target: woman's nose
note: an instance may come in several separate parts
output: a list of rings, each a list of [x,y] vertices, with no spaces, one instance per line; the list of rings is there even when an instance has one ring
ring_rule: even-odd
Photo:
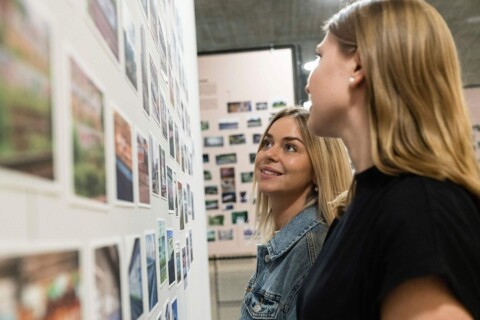
[[[305,92],[308,94],[310,94],[308,86],[308,83],[305,87]]]
[[[273,146],[267,150],[266,151],[265,155],[267,159],[269,159],[275,161],[278,159],[278,151],[276,147],[274,146]]]

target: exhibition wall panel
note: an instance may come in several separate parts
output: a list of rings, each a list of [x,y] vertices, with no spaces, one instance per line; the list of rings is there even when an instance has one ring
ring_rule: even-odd
[[[0,202],[0,318],[18,318],[21,314],[32,313],[39,319],[61,314],[60,318],[101,319],[166,319],[167,312],[176,319],[209,319],[211,314],[209,296],[208,267],[200,129],[197,64],[193,1],[153,0],[1,0],[0,5]]]
[[[205,189],[205,204],[208,220],[207,240],[208,239],[209,256],[256,255],[256,240],[252,238],[255,221],[254,193],[252,189],[253,169],[255,157],[261,137],[272,116],[286,106],[293,106],[295,101],[294,92],[295,83],[294,52],[292,47],[274,48],[203,54],[198,57],[199,84]]]

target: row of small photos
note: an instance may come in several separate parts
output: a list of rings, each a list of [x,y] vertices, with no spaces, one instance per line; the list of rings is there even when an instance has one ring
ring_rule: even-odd
[[[234,229],[232,228],[225,229],[215,228],[210,228],[208,229],[207,230],[207,241],[211,243],[211,242],[222,241],[233,241],[235,238],[234,234]],[[252,227],[248,225],[245,225],[242,229],[242,236],[244,237],[241,239],[247,241],[251,239],[254,233],[254,231]]]
[[[188,287],[188,275],[193,259],[192,229],[185,232],[185,245],[180,248],[180,242],[175,240],[173,229],[166,228],[164,219],[157,219],[157,230],[146,230],[143,236],[137,235],[125,236],[125,246],[120,245],[121,241],[116,239],[93,243],[88,256],[80,255],[80,246],[56,245],[37,246],[32,250],[32,245],[4,250],[0,260],[0,319],[23,319],[23,316],[30,315],[36,319],[89,319],[120,319],[125,318],[136,320],[144,316],[151,317],[157,313],[157,319],[178,319],[178,307],[176,298],[164,301],[163,308],[159,313],[159,289],[168,282],[169,292],[173,288],[179,289],[183,283],[183,291]],[[92,315],[83,315],[84,303],[90,303]],[[84,259],[90,272],[82,271],[81,264]],[[124,300],[128,295],[128,303]]]

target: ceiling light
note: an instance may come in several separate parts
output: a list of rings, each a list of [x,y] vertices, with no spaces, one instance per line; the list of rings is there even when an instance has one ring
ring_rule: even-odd
[[[307,71],[312,71],[318,63],[318,59],[314,59],[316,60],[310,61],[308,62],[303,65],[303,68]]]
[[[308,101],[303,102],[303,107],[308,110],[309,110],[312,104],[312,102],[310,100],[306,100]]]
[[[480,16],[473,16],[466,19],[467,24],[468,23],[472,24],[476,23],[480,23]]]

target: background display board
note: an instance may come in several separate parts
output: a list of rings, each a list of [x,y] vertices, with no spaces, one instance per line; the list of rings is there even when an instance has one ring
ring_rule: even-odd
[[[203,155],[203,177],[205,185],[205,204],[208,228],[207,233],[209,256],[217,256],[251,254],[256,254],[256,241],[250,238],[254,230],[255,216],[252,190],[253,166],[260,139],[272,116],[282,108],[294,105],[294,51],[290,48],[277,48],[235,52],[216,53],[200,55],[198,59],[199,85]]]
[[[197,65],[193,1],[153,0],[0,0],[0,203],[0,319],[14,319],[31,316],[40,319],[209,319],[211,314],[209,296],[208,263],[201,150]]]
[[[472,120],[474,140],[477,158],[477,160],[480,164],[480,85],[472,85],[465,88],[465,94],[466,102],[470,110]]]

